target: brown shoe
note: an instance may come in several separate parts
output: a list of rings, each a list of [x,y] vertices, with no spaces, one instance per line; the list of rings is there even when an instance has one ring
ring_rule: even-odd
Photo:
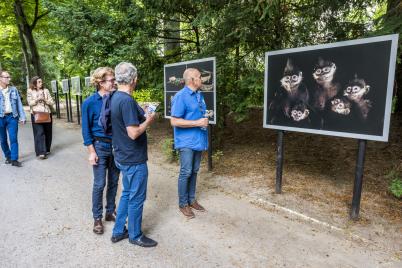
[[[188,205],[187,205],[183,207],[179,207],[179,209],[184,215],[185,216],[189,219],[194,218],[195,216],[195,215],[191,209]]]
[[[107,213],[105,216],[105,221],[111,221],[115,222],[116,218],[116,212],[112,212],[114,213]]]
[[[102,222],[102,219],[96,219],[94,222],[93,232],[96,234],[103,234],[104,230]]]
[[[190,203],[190,207],[196,210],[201,212],[205,212],[206,211],[204,207],[200,205],[197,201],[194,201],[191,205]]]

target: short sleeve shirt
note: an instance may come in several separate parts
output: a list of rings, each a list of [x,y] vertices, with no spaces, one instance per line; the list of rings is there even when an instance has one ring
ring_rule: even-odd
[[[206,105],[202,94],[199,90],[195,92],[186,86],[175,95],[172,101],[171,115],[172,117],[181,118],[187,120],[197,120],[204,117],[206,110]],[[176,149],[187,148],[197,151],[207,150],[208,146],[208,130],[198,127],[186,128],[174,127],[174,144]]]
[[[145,121],[144,111],[138,104],[130,94],[124,92],[118,91],[113,94],[111,101],[111,111],[112,133],[112,140],[115,160],[120,164],[125,165],[134,165],[144,163],[148,160],[147,155],[147,140],[146,131],[134,140],[129,137],[127,131],[126,127],[131,126],[138,126]]]

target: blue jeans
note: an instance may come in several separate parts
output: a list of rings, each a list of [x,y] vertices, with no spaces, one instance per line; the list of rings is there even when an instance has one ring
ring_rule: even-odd
[[[8,158],[12,160],[18,160],[18,138],[17,140],[18,134],[18,119],[13,117],[12,114],[8,114],[3,117],[0,117],[0,135],[1,147],[4,154],[5,158]],[[10,141],[10,147],[8,143],[7,132],[8,132],[9,137]],[[11,150],[10,152],[10,148],[11,146]]]
[[[113,230],[112,236],[118,236],[123,234],[127,216],[128,218],[128,227],[129,239],[132,240],[138,239],[142,234],[141,227],[142,221],[143,207],[146,197],[148,174],[148,170],[147,163],[145,163],[134,165],[121,165],[116,160],[116,164],[123,174],[122,184],[123,188],[117,212],[116,221]]]
[[[188,148],[179,149],[180,155],[180,172],[178,180],[179,207],[183,207],[193,203],[195,200],[196,184],[197,174],[199,170],[201,160],[201,156],[202,152],[193,150]]]
[[[114,212],[116,207],[115,202],[116,194],[118,186],[119,174],[119,169],[115,166],[114,159],[112,151],[112,144],[100,141],[94,141],[94,147],[98,157],[97,165],[93,166],[94,181],[93,185],[92,198],[92,211],[94,219],[101,219],[103,212],[103,193],[106,183],[106,176],[108,181],[106,196],[106,213],[110,214]]]

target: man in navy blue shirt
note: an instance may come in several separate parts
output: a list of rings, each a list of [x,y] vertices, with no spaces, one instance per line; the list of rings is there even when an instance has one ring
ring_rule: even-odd
[[[146,197],[148,174],[147,159],[148,161],[146,128],[154,121],[155,113],[145,113],[132,96],[137,80],[137,70],[131,63],[123,62],[115,67],[116,80],[118,85],[118,91],[114,93],[111,102],[111,117],[113,137],[113,144],[115,155],[115,161],[117,166],[121,171],[123,176],[122,180],[123,188],[122,193],[117,212],[116,220],[111,240],[114,243],[129,237],[129,242],[136,245],[144,247],[153,247],[157,245],[157,242],[145,236],[141,230],[143,207]],[[125,227],[126,220],[128,217],[128,233]]]
[[[189,68],[182,74],[185,81],[185,86],[181,91],[177,92],[172,101],[171,116],[171,124],[174,128],[174,141],[175,149],[179,150],[180,154],[180,172],[178,180],[179,210],[188,218],[196,217],[192,209],[203,212],[206,210],[197,202],[195,197],[196,189],[196,183],[197,175],[200,165],[202,152],[208,148],[208,137],[207,128],[209,119],[205,117],[206,113],[206,105],[203,97],[199,89],[202,85],[201,74],[197,69]]]
[[[93,167],[94,180],[92,194],[92,210],[94,222],[93,232],[97,234],[103,234],[104,230],[102,221],[103,209],[103,191],[105,187],[107,176],[108,184],[106,195],[106,208],[105,221],[115,221],[115,199],[118,186],[119,175],[119,171],[115,164],[112,149],[112,136],[105,134],[103,129],[98,123],[102,106],[102,98],[114,90],[113,86],[115,81],[113,68],[105,67],[101,67],[95,70],[91,78],[91,83],[96,87],[97,91],[83,102],[82,109],[82,134],[85,146],[87,146],[89,156],[88,161]]]

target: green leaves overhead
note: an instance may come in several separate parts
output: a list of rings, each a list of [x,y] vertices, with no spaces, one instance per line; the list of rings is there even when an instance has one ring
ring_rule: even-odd
[[[100,66],[113,66],[123,60],[132,62],[139,68],[140,88],[156,88],[162,91],[163,83],[163,64],[211,56],[217,56],[218,86],[218,101],[223,109],[237,113],[240,119],[250,105],[263,105],[263,60],[265,51],[359,38],[366,36],[401,32],[401,4],[399,0],[348,1],[316,0],[120,0],[39,0],[39,14],[50,12],[39,20],[35,28],[34,33],[45,74],[45,80],[68,77],[75,75],[87,76],[90,71]],[[0,1],[0,61],[2,65],[11,68],[22,76],[23,61],[15,19],[12,15],[12,1]],[[34,18],[34,1],[22,0],[30,23]]]

